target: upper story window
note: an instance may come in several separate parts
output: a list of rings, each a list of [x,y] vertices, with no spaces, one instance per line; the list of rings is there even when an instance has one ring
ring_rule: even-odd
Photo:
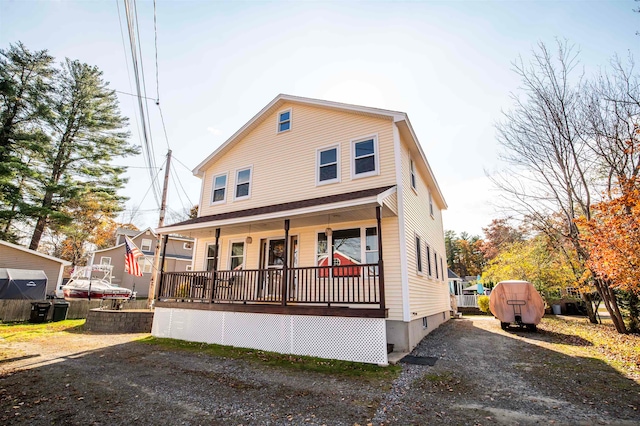
[[[413,160],[411,158],[410,160],[410,172],[411,186],[415,191],[417,188],[415,171],[415,164]]]
[[[152,241],[151,239],[142,239],[141,245],[140,249],[143,251],[151,251],[151,247]]]
[[[235,198],[236,200],[240,199],[249,198],[251,194],[251,189],[250,187],[251,183],[251,179],[252,169],[250,166],[249,168],[238,170],[236,174],[236,181]]]
[[[101,257],[100,264],[105,265],[110,265],[111,263],[111,257]]]
[[[445,281],[445,272],[444,268],[443,261],[442,257],[440,255],[440,266],[442,273],[442,281]]]
[[[138,258],[138,263],[143,274],[147,274],[152,272],[152,270],[153,264],[151,260],[145,257],[142,257]]]
[[[435,273],[436,279],[438,279],[440,278],[438,266],[438,256],[434,249],[434,255]]]
[[[319,149],[317,152],[317,184],[324,184],[336,182],[339,182],[339,149],[337,145],[326,149]]]
[[[433,200],[432,196],[431,191],[429,191],[429,208],[430,214],[433,218],[434,214]]]
[[[429,245],[427,245],[426,248],[426,255],[427,267],[427,271],[429,276],[432,276],[431,256],[431,250]]]
[[[219,203],[225,203],[226,199],[227,173],[219,175],[213,177],[213,190],[211,204]]]
[[[362,140],[358,140],[352,141],[352,156],[353,160],[352,169],[352,177],[364,177],[378,174],[378,168],[377,137],[372,137]]]
[[[284,111],[278,113],[278,133],[283,132],[290,130],[291,126],[291,109]]]

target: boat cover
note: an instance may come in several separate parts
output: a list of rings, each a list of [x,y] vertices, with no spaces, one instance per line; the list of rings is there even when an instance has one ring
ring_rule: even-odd
[[[501,281],[492,291],[490,297],[490,309],[493,315],[502,322],[511,323],[515,322],[516,311],[520,314],[522,323],[527,324],[533,324],[538,325],[544,314],[544,301],[533,285],[526,281]]]
[[[44,271],[40,270],[31,270],[4,268],[0,268],[0,299],[16,299],[39,300],[44,300],[46,295],[46,291],[48,279]]]

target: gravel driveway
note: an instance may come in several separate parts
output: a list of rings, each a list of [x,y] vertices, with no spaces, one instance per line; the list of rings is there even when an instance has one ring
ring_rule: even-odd
[[[15,354],[13,359],[0,363],[0,424],[88,424],[123,425],[128,424],[247,425],[290,424],[363,425],[458,424],[463,425],[522,424],[596,424],[635,425],[640,423],[640,385],[596,360],[567,356],[545,348],[545,342],[554,337],[545,333],[503,332],[494,318],[474,317],[448,322],[424,339],[412,354],[439,358],[435,366],[404,365],[401,375],[393,382],[340,377],[317,373],[293,371],[240,360],[217,358],[188,352],[168,350],[134,341],[141,335],[58,334],[51,338],[21,343],[0,342],[0,348]]]

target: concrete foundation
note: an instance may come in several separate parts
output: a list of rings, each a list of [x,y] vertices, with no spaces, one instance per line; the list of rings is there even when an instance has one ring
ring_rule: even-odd
[[[416,318],[410,322],[386,320],[387,343],[394,345],[393,352],[409,352],[428,334],[450,319],[450,315],[449,311],[445,311],[426,317],[426,328],[424,325],[425,321],[424,318]]]

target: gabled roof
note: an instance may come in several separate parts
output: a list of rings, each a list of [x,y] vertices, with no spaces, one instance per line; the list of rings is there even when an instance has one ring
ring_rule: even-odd
[[[391,120],[396,123],[403,132],[414,145],[432,182],[435,186],[435,198],[440,204],[442,209],[446,209],[447,205],[425,155],[417,138],[406,113],[397,111],[374,108],[343,103],[289,95],[279,94],[259,112],[203,161],[193,169],[194,176],[203,177],[204,171],[213,162],[223,155],[244,137],[253,130],[271,115],[276,112],[286,103],[300,104],[341,111],[372,117]]]
[[[127,235],[133,240],[144,234],[148,231],[152,233],[155,239],[157,237],[157,233],[155,233],[153,229],[149,227],[145,229],[140,231],[136,231],[136,234],[132,236],[124,233],[120,233],[120,235]],[[186,237],[172,235],[168,235],[170,240],[175,240],[191,242],[195,239]],[[92,253],[98,253],[110,250],[124,246],[124,241],[123,243],[110,247],[98,250],[92,251]]]
[[[44,254],[27,248],[22,246],[7,242],[7,241],[0,240],[0,244],[14,249],[22,251],[29,254],[36,255],[45,259],[54,261],[60,263],[65,266],[71,265],[71,262],[55,257]]]
[[[458,280],[462,280],[456,273],[449,268],[448,269],[448,277],[449,279]]]

